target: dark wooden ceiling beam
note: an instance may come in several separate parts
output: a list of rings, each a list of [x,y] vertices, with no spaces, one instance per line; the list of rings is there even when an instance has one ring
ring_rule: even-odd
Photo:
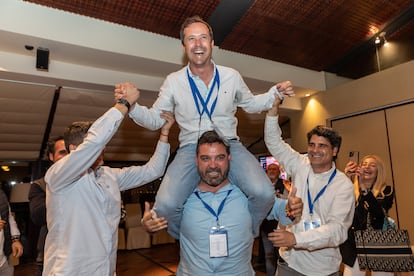
[[[327,68],[325,71],[340,74],[341,70],[346,67],[352,62],[359,56],[369,51],[369,49],[375,47],[374,41],[377,35],[374,35],[368,39],[361,42],[355,46],[344,55],[338,60]],[[399,15],[387,22],[382,29],[378,31],[378,34],[384,32],[386,33],[386,37],[391,37],[391,36],[413,20],[414,20],[414,2],[405,9],[401,11]]]
[[[53,100],[51,106],[49,114],[47,123],[43,137],[41,147],[39,151],[39,154],[38,161],[42,160],[45,155],[47,148],[47,143],[50,137],[50,134],[55,116],[56,110],[58,103],[60,95],[61,87],[56,87]]]
[[[227,35],[231,32],[234,27],[244,15],[248,10],[254,2],[254,0],[222,0],[208,20],[208,22],[211,26],[213,30],[214,34],[214,39],[215,45],[220,46],[225,39]]]

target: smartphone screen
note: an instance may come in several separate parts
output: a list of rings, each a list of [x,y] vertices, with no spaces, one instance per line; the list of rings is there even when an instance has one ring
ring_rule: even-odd
[[[354,163],[359,164],[359,151],[350,151],[349,154],[349,161],[353,161]]]

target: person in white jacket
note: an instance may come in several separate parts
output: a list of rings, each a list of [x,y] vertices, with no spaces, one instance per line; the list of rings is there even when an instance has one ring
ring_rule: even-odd
[[[307,134],[308,143],[307,154],[301,154],[293,149],[281,139],[281,130],[278,124],[278,111],[281,101],[276,98],[273,108],[267,112],[265,124],[265,142],[271,154],[279,161],[283,163],[288,174],[292,176],[292,187],[296,187],[298,197],[302,198],[304,206],[301,220],[283,230],[279,229],[269,234],[269,238],[275,247],[280,247],[280,255],[276,275],[307,275],[311,276],[330,275],[340,275],[341,254],[338,246],[347,239],[347,232],[352,223],[355,203],[352,183],[347,176],[335,167],[335,161],[341,145],[341,136],[333,129],[323,126],[317,126]]]
[[[135,103],[139,96],[139,91],[130,93],[126,99],[120,100],[102,116],[91,125],[91,122],[74,122],[64,132],[65,145],[69,153],[50,167],[45,176],[46,184],[46,202],[48,234],[46,238],[43,275],[81,276],[113,276],[115,272],[118,240],[118,226],[121,214],[121,200],[120,191],[137,187],[152,181],[162,176],[166,167],[170,152],[170,146],[167,141],[170,128],[175,121],[172,113],[161,113],[162,118],[167,121],[162,128],[156,150],[151,159],[144,166],[133,166],[122,168],[111,168],[103,165],[105,147],[117,130],[128,111],[131,105]]]

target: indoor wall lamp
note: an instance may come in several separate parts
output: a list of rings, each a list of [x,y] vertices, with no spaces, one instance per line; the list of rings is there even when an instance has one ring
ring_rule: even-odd
[[[376,36],[374,43],[377,45],[381,44],[381,42],[384,42],[384,46],[387,46],[388,44],[388,43],[385,37],[386,33],[387,32],[380,32],[382,33],[378,33],[380,34]]]

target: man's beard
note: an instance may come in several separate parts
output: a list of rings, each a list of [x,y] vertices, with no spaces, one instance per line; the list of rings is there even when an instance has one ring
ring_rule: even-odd
[[[201,176],[201,181],[212,187],[216,187],[218,186],[226,180],[228,175],[229,170],[226,170],[223,174],[220,168],[210,168],[212,169],[208,169],[204,172],[203,172],[199,170],[200,178]],[[214,172],[218,173],[218,175],[213,177],[209,177],[208,175],[210,172]]]

